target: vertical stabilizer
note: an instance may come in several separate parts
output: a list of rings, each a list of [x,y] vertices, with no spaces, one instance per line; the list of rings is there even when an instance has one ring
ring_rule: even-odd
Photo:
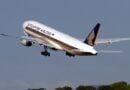
[[[84,44],[85,43],[91,46],[94,46],[95,44],[96,39],[99,31],[100,25],[100,23],[97,23],[96,25],[89,34],[88,37],[84,40]]]

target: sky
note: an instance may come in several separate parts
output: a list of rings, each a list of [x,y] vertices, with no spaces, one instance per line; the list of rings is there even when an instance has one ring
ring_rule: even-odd
[[[51,53],[51,57],[45,57],[40,55],[40,53],[44,48],[37,45],[33,45],[32,47],[25,47],[20,44],[20,39],[9,38],[1,37],[0,35],[0,90],[25,90],[29,88],[40,88],[44,87],[50,90],[55,88],[55,87],[67,85],[75,88],[80,85],[95,85],[110,84],[114,82],[121,81],[125,81],[130,83],[130,69],[129,71],[130,65],[129,55],[130,51],[130,42],[122,42],[109,45],[101,45],[95,46],[96,50],[122,50],[124,53],[118,53],[107,54],[99,53],[98,56],[89,56],[91,57],[86,56],[82,57],[78,56],[73,58],[66,56],[65,53],[60,51],[56,52],[49,50]],[[56,29],[60,31],[68,34],[73,36],[77,38],[85,38],[97,22],[101,23],[101,27],[100,31],[99,38],[113,38],[126,37],[130,37],[130,11],[129,13],[130,7],[130,0],[0,0],[0,33],[5,33],[11,35],[20,37],[24,35],[23,33],[22,24],[27,20],[35,20],[39,22],[43,23]]]

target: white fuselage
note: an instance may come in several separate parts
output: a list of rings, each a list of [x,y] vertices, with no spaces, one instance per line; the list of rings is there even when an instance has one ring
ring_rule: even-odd
[[[73,37],[58,31],[52,28],[47,26],[35,21],[26,21],[23,25],[24,32],[29,36],[30,36],[41,39],[42,40],[45,42],[46,42],[51,45],[53,45],[56,49],[65,50],[65,51],[75,55],[80,55],[84,54],[84,55],[88,53],[89,54],[97,54],[97,52],[93,47],[82,42],[75,38],[73,38]]]

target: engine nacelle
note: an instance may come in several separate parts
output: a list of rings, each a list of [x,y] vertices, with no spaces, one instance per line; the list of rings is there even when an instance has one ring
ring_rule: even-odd
[[[23,39],[20,41],[22,45],[29,47],[32,46],[33,43],[30,41]]]

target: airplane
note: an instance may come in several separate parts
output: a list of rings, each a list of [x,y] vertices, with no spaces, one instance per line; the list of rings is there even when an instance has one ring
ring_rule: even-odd
[[[45,51],[41,51],[41,55],[46,56],[50,56],[50,52],[49,54],[48,49],[51,49],[55,51],[59,50],[61,51],[65,51],[65,53],[66,55],[71,57],[72,56],[95,56],[99,53],[98,52],[94,47],[95,45],[100,44],[106,43],[110,44],[114,42],[116,42],[130,40],[130,38],[126,38],[108,39],[103,39],[97,40],[97,38],[101,24],[99,23],[96,24],[96,25],[88,35],[85,39],[86,40],[82,41],[71,36],[61,32],[53,28],[46,25],[40,23],[36,21],[30,20],[29,21],[25,21],[23,24],[23,31],[25,35],[21,37],[20,41],[22,45],[29,47],[36,43],[40,45],[41,46],[43,46],[44,50]],[[3,34],[0,35],[4,36],[8,36],[9,35]]]

